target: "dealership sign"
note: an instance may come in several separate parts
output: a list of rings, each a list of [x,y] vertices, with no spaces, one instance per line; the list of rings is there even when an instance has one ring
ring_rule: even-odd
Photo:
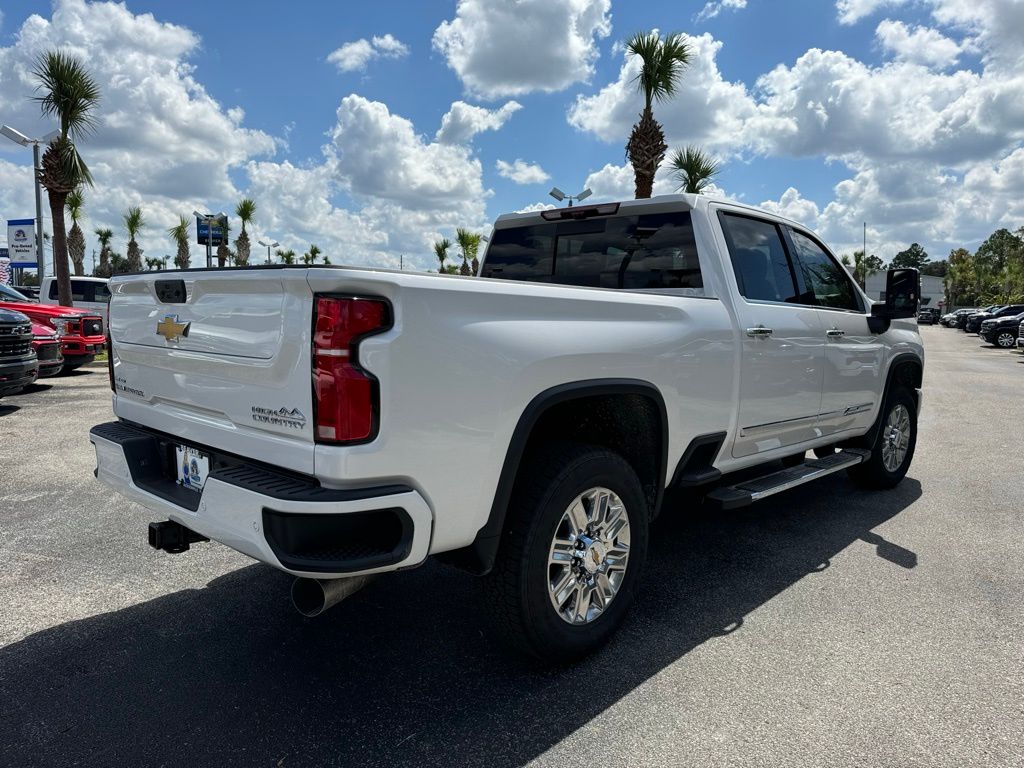
[[[200,245],[210,245],[214,247],[219,246],[224,238],[224,234],[227,228],[227,216],[221,217],[213,217],[209,219],[197,217],[197,243]]]
[[[12,267],[29,267],[33,268],[37,266],[35,235],[35,219],[17,219],[8,221],[8,230],[7,235],[9,256]]]

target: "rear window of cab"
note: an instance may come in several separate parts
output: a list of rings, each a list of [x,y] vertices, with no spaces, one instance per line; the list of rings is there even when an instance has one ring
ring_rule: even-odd
[[[522,281],[628,290],[683,289],[690,295],[705,295],[690,212],[672,212],[555,222],[494,230],[480,276]]]

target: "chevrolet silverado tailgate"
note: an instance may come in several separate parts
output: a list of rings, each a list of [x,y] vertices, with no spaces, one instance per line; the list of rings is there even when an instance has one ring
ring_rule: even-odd
[[[301,472],[313,472],[313,439],[310,352],[312,298],[304,268],[282,269],[257,268],[248,270],[163,272],[122,277],[111,282],[110,328],[113,350],[117,416],[180,437],[185,442],[214,447]]]

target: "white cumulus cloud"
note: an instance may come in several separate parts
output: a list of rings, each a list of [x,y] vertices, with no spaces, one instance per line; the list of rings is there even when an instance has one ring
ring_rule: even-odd
[[[920,26],[911,27],[898,20],[886,19],[879,23],[875,35],[883,50],[892,55],[897,59],[932,67],[945,68],[953,66],[956,62],[961,50],[960,45],[935,29]]]
[[[327,55],[327,61],[334,64],[342,72],[363,71],[370,61],[377,58],[385,58],[392,59],[403,58],[409,54],[409,47],[389,33],[382,36],[375,36],[368,40],[364,38],[346,43]]]
[[[745,8],[747,4],[747,0],[708,0],[702,9],[695,15],[695,21],[700,21],[715,18],[724,10],[741,10]]]
[[[539,164],[529,163],[519,158],[510,163],[500,159],[496,163],[496,169],[499,175],[518,184],[532,184],[543,183],[549,180],[550,176]]]
[[[521,105],[513,99],[497,109],[489,109],[459,101],[454,102],[449,110],[442,118],[441,126],[436,135],[436,141],[445,144],[461,144],[471,140],[477,134],[487,130],[499,130],[515,112],[521,109]]]
[[[853,25],[862,19],[875,13],[879,10],[886,7],[896,7],[904,4],[908,0],[837,0],[836,5],[839,20],[842,25]]]
[[[574,83],[587,80],[594,72],[594,62],[599,55],[597,41],[611,32],[610,0],[459,0],[454,18],[441,23],[434,32],[433,45],[444,57],[470,93],[486,98],[515,96],[537,91],[546,92],[560,91]]]

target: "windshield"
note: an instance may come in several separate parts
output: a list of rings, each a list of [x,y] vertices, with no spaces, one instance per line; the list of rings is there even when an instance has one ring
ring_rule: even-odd
[[[31,303],[31,300],[12,288],[4,284],[0,284],[0,301],[7,301],[26,302]]]

